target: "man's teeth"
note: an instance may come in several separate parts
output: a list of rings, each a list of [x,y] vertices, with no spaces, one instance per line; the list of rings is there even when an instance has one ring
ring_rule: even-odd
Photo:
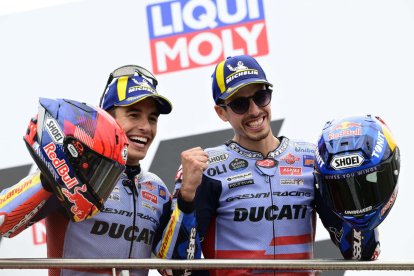
[[[143,143],[147,143],[148,139],[144,137],[134,136],[132,136],[128,138],[130,139],[130,140],[134,142]]]
[[[263,121],[263,118],[262,117],[258,119],[257,120],[248,122],[247,125],[250,127],[257,127],[261,125]]]

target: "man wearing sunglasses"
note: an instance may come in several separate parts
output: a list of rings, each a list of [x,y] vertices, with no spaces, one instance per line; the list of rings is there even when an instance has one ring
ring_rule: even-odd
[[[252,56],[241,55],[228,58],[218,63],[212,76],[212,87],[216,114],[225,122],[229,122],[234,131],[234,137],[222,145],[204,150],[198,147],[182,152],[181,156],[182,166],[176,184],[176,189],[191,191],[196,188],[195,204],[198,232],[202,241],[204,258],[279,259],[309,259],[313,257],[316,217],[314,210],[317,209],[327,229],[331,230],[331,238],[340,248],[345,258],[354,259],[371,259],[377,256],[378,242],[372,231],[356,246],[353,242],[353,232],[349,231],[340,246],[339,241],[343,234],[340,230],[343,223],[317,200],[313,176],[315,145],[305,142],[274,136],[270,127],[271,111],[272,84],[268,81],[262,68]],[[209,270],[210,275],[280,275],[275,271],[246,270]],[[312,271],[300,271],[300,275],[313,275]],[[298,275],[293,272],[282,271],[283,275]],[[208,168],[202,163],[208,157]]]

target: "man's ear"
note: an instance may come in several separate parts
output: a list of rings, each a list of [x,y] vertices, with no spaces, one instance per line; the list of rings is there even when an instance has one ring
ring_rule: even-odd
[[[222,120],[225,122],[228,122],[227,113],[225,109],[226,108],[221,107],[217,105],[214,106],[214,107],[217,114],[220,118]]]

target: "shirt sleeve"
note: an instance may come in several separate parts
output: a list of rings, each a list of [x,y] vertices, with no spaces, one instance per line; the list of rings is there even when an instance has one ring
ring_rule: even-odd
[[[176,176],[176,183],[174,195],[171,199],[170,195],[170,203],[164,206],[163,214],[160,220],[160,224],[159,231],[162,231],[162,234],[156,233],[154,245],[155,245],[154,252],[155,255],[160,258],[175,259],[197,259],[201,258],[201,249],[197,231],[196,217],[193,206],[191,202],[186,202],[180,197],[179,188],[181,185],[181,179]]]
[[[59,207],[57,199],[53,194],[45,189],[44,188],[41,182],[40,171],[26,177],[16,184],[0,192],[0,235],[4,237],[13,237],[36,222],[39,221],[48,215],[50,211],[56,209],[53,206]]]

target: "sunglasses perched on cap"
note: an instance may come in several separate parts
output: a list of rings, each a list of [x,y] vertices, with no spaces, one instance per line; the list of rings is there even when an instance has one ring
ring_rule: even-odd
[[[233,112],[240,115],[245,113],[249,110],[250,104],[250,99],[252,99],[255,104],[259,107],[264,107],[268,105],[270,103],[272,94],[272,90],[268,89],[263,89],[265,90],[259,90],[249,97],[240,97],[232,101],[227,104],[220,104],[218,105],[224,108],[229,106]]]
[[[106,85],[100,100],[99,106],[102,107],[103,100],[107,91],[108,87],[114,79],[125,76],[132,76],[139,75],[151,81],[151,82],[155,88],[158,84],[158,82],[155,76],[148,70],[140,66],[134,65],[126,65],[116,69],[112,72],[110,74]]]

